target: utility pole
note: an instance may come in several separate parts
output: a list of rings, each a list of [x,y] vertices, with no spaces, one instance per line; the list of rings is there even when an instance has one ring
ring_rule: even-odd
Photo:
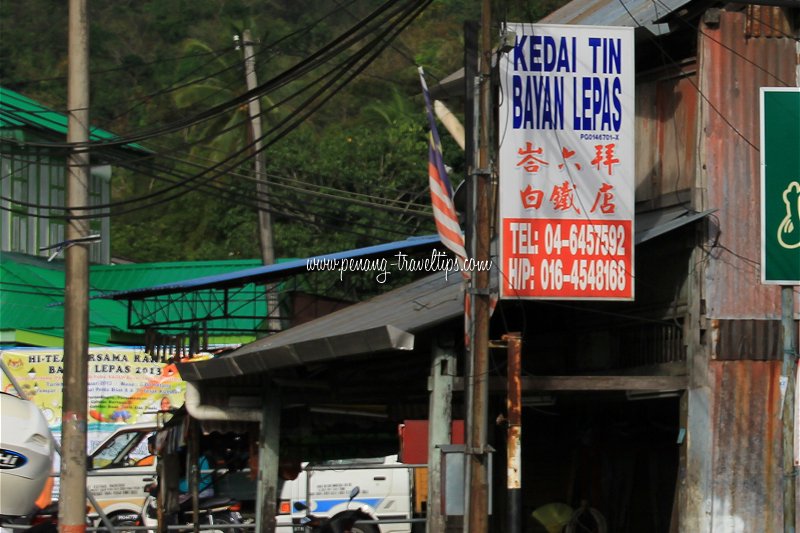
[[[256,180],[257,194],[259,239],[263,265],[270,265],[275,263],[275,256],[271,215],[268,209],[268,187],[266,179],[264,154],[262,143],[261,107],[259,97],[255,96],[248,103],[248,111],[250,119],[254,153],[254,172]],[[252,92],[258,85],[255,69],[255,60],[252,37],[249,29],[245,29],[242,36],[247,89]],[[277,284],[271,284],[266,286],[267,292],[267,307],[270,318],[267,322],[269,330],[273,332],[281,329],[279,302],[277,292]]]
[[[489,318],[490,314],[489,271],[480,269],[473,273],[475,283],[473,292],[474,310],[473,337],[471,341],[472,359],[469,378],[472,382],[472,390],[469,415],[470,420],[467,449],[469,506],[465,511],[465,530],[469,533],[488,533],[488,494],[490,481],[488,476],[488,368]],[[490,164],[489,153],[491,110],[491,7],[490,0],[483,0],[482,5],[480,36],[480,117],[478,151],[478,168],[474,170],[476,185],[475,257],[478,262],[489,261],[490,257]]]
[[[66,248],[65,259],[64,381],[62,407],[62,442],[61,479],[59,505],[59,532],[64,533],[84,533],[86,528],[86,444],[88,361],[88,243],[74,242]],[[89,204],[90,159],[88,147],[89,135],[89,73],[88,68],[89,46],[88,19],[86,0],[69,0],[68,72],[68,125],[67,140],[71,147],[67,168],[66,241],[71,242],[86,237],[89,232],[89,220],[73,218],[87,211],[73,210]]]

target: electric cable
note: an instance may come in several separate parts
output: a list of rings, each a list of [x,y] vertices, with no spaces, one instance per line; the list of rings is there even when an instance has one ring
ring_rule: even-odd
[[[401,3],[397,0],[388,0],[358,24],[315,52],[306,60],[295,65],[253,89],[249,90],[234,98],[191,116],[183,118],[157,128],[119,137],[113,140],[94,141],[76,144],[61,142],[27,142],[27,146],[48,147],[61,147],[79,149],[118,146],[135,143],[168,133],[173,133],[208,120],[228,111],[268,92],[283,86],[329,60],[356,43],[375,29],[390,22],[397,23],[392,19],[409,8],[402,6],[392,8],[392,4]],[[418,0],[412,0],[411,4],[420,2]]]
[[[71,208],[75,211],[83,209],[94,210],[140,201],[164,194],[177,187],[199,178],[204,174],[219,167],[225,162],[233,160],[244,152],[248,151],[257,142],[254,141],[249,145],[233,154],[225,160],[201,173],[196,176],[189,178],[184,182],[135,199],[92,207],[81,207]],[[280,129],[287,121],[277,125],[263,135],[261,139],[277,131],[277,137],[269,141],[262,146],[262,150],[266,148],[287,134],[335,94],[333,93],[324,98],[321,102],[309,107],[298,118],[293,116],[294,120],[281,130]],[[333,85],[338,81],[339,85],[337,92],[357,75],[365,69],[387,45],[377,47],[376,51],[368,55],[367,61],[351,75],[345,77],[343,81],[339,79],[333,80],[325,84],[323,88],[314,93],[305,103],[308,104],[321,95],[325,90]],[[398,25],[399,30],[392,32],[395,37],[427,6],[428,2],[423,2],[420,8],[410,7],[409,12],[413,12],[417,8],[417,14],[404,24]],[[358,55],[345,62],[348,69],[352,68],[362,56]],[[93,215],[77,215],[72,218],[93,218],[105,216],[102,213]],[[386,30],[372,42],[379,40],[390,31]],[[162,199],[158,203],[175,198],[175,195]],[[245,160],[253,157],[256,153],[251,153]],[[243,161],[236,161],[233,166],[239,165]],[[127,212],[140,208],[130,208]],[[217,176],[226,172],[222,170]],[[215,175],[209,179],[214,179]]]

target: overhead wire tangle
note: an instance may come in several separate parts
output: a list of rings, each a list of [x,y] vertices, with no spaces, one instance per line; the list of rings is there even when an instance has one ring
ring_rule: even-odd
[[[319,105],[307,109],[301,117],[281,130],[282,126],[290,121],[292,117],[289,117],[263,134],[261,138],[254,141],[218,163],[200,173],[185,180],[155,192],[135,198],[94,206],[79,206],[71,208],[72,211],[88,210],[95,211],[99,209],[110,208],[140,202],[158,197],[198,179],[209,172],[214,171],[228,162],[233,161],[233,164],[208,178],[209,182],[256,155],[252,152],[242,160],[235,159],[255,146],[257,142],[276,132],[278,136],[264,145],[263,150],[284,136],[317,109]],[[362,47],[362,51],[354,55],[342,64],[349,69],[363,57],[363,51],[376,42],[380,37]],[[326,89],[335,83],[339,78],[335,78],[301,104],[306,107]],[[317,83],[326,77],[338,74],[337,69],[333,69],[313,82]],[[94,218],[106,216],[100,213],[95,215],[86,216],[77,215],[77,218]],[[160,154],[156,153],[143,156],[139,159],[151,159],[156,157]],[[352,76],[339,83],[339,89],[352,79]],[[173,199],[177,196],[172,196],[168,199]],[[338,69],[344,68],[339,64]],[[307,91],[308,87],[300,91]],[[328,100],[330,96],[322,102],[323,103]],[[374,59],[375,53],[370,60]],[[57,206],[52,209],[59,209]],[[0,116],[4,112],[0,111]]]
[[[264,150],[282,138],[302,122],[368,66],[382,51],[389,43],[378,44],[372,53],[365,55],[363,51],[380,42],[386,34],[392,34],[394,39],[429,4],[429,0],[416,6],[410,5],[400,11],[401,21],[411,14],[411,18],[404,23],[395,21],[396,25],[385,30],[344,63],[344,71],[355,69],[352,73],[342,78],[337,78],[328,82],[304,102],[304,111],[301,115],[288,118],[272,128],[263,135],[227,158],[197,174],[158,191],[132,199],[94,206],[72,208],[71,211],[88,210],[95,211],[143,201],[163,195],[179,187],[192,190],[199,185],[190,183],[198,180],[211,172],[216,172],[204,180],[204,182],[212,181],[243,162],[255,156],[252,152],[241,160],[235,159],[251,150],[259,140],[263,140],[273,133],[276,137],[265,142],[261,149]],[[185,192],[179,192],[150,204],[134,207],[114,214],[119,215],[146,208],[152,205],[157,205],[176,198]],[[74,215],[69,218],[98,218],[112,215],[112,213],[98,213],[87,215]],[[338,88],[315,104],[310,105],[329,88],[338,84]],[[229,168],[223,168],[224,163],[233,161]],[[366,56],[362,65],[355,67]],[[126,166],[124,162],[118,162],[121,166]]]
[[[242,67],[242,62],[237,62],[230,66],[213,73],[180,85],[172,85],[139,98],[135,105],[111,117],[111,121],[116,120],[155,98],[181,89],[199,81],[204,81],[224,73],[232,69]],[[332,10],[312,22],[269,43],[262,43],[254,53],[253,57],[259,57],[268,52],[276,56],[279,52],[273,51],[275,47],[291,38],[313,29],[324,20],[336,14],[336,10]],[[240,53],[233,44],[229,46],[208,52],[185,56],[178,59],[197,57],[214,54],[216,58],[223,57],[229,52]],[[183,81],[208,66],[204,64],[184,75],[176,81]],[[214,96],[208,95],[192,104],[196,105]],[[218,50],[224,53],[215,54]],[[350,0],[350,4],[357,0]]]
[[[402,209],[413,208],[430,213],[430,205],[397,198],[391,198],[341,189],[333,186],[308,182],[303,180],[281,175],[274,172],[264,172],[263,177],[267,178],[268,183],[279,183],[269,179],[295,184],[299,187],[313,187],[334,194],[338,193],[342,196],[364,198],[366,202],[372,200],[382,203],[379,205],[406,206]],[[404,195],[413,195],[418,196],[424,194],[424,191],[402,190],[390,187],[384,187],[379,185],[372,188],[378,192],[397,193]],[[254,176],[239,172],[230,172],[231,175],[252,181],[258,180]],[[184,159],[173,157],[175,161],[192,165],[202,168],[202,164]],[[187,157],[211,163],[215,161],[195,154],[188,154]],[[318,178],[321,174],[314,172]]]
[[[97,146],[123,145],[144,140],[149,137],[174,132],[225,112],[230,108],[243,104],[253,98],[260,89],[273,85],[277,88],[302,75],[335,56],[338,52],[351,44],[355,40],[345,38],[353,35],[357,25],[338,37],[327,46],[321,48],[305,61],[297,64],[252,91],[248,91],[230,101],[215,106],[213,110],[208,110],[193,118],[187,119],[179,122],[184,124],[188,121],[192,122],[176,128],[177,121],[171,128],[162,127],[161,131],[154,134],[143,134],[118,138],[113,141],[96,141],[85,144]],[[70,143],[54,142],[47,143],[26,143],[30,146],[55,146],[68,147]],[[287,73],[292,73],[291,78],[283,79]],[[382,8],[378,8],[371,16],[376,15]],[[397,0],[389,0],[385,5],[391,4]],[[330,45],[338,42],[339,46],[335,48]],[[355,38],[356,42],[360,37]]]
[[[240,95],[196,114],[156,128],[132,134],[112,140],[97,141],[75,144],[63,142],[30,142],[26,145],[41,147],[68,147],[79,149],[93,147],[120,146],[140,142],[150,138],[179,131],[213,118],[243,104],[272,90],[282,87],[336,56],[368,35],[381,26],[391,23],[396,16],[408,8],[402,6],[393,8],[392,4],[401,3],[400,0],[388,0],[358,24],[315,52],[307,59],[289,68],[251,90],[246,91]],[[413,0],[409,3],[415,3],[419,0]]]
[[[140,63],[133,65],[129,65],[114,67],[92,71],[88,74],[92,77],[122,71],[127,71],[146,66],[174,61],[178,61],[196,57],[201,57],[227,51],[225,47],[217,50],[212,50],[179,56],[168,57]],[[28,85],[50,81],[63,81],[67,79],[67,75],[42,78],[29,80],[5,81],[4,85],[11,88],[22,85]]]
[[[231,195],[229,190],[212,184],[208,184],[201,188],[198,188],[197,192],[216,198],[222,197],[229,201],[238,203],[254,209],[266,211],[282,217],[296,220],[305,224],[310,224],[321,229],[327,229],[354,235],[361,238],[372,239],[377,242],[377,236],[371,234],[355,231],[341,224],[341,214],[319,213],[314,213],[315,217],[310,218],[306,209],[284,205],[282,210],[274,206],[275,200],[270,199],[264,200],[254,200],[250,197],[243,197],[239,195]],[[28,211],[0,205],[0,210],[41,219],[63,219],[64,215],[53,215],[38,213],[32,213]],[[409,233],[401,231],[396,228],[388,228],[350,220],[349,226],[356,226],[365,228],[369,230],[378,230],[408,237]],[[333,218],[339,223],[325,222],[319,218]],[[26,205],[26,202],[13,202],[19,205]],[[163,178],[160,174],[153,177]],[[8,200],[2,196],[1,200]]]

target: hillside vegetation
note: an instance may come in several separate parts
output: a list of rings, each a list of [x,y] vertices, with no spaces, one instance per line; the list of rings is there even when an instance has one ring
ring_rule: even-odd
[[[434,232],[427,190],[427,128],[416,65],[424,65],[430,86],[463,64],[463,21],[480,18],[478,1],[438,0],[415,12],[420,3],[334,0],[327,2],[307,0],[93,0],[89,3],[91,31],[91,121],[126,138],[148,132],[141,142],[154,155],[113,169],[113,200],[120,203],[112,218],[112,255],[139,261],[158,261],[260,257],[255,214],[258,205],[273,212],[277,256],[296,257],[368,245]],[[48,0],[2,1],[0,7],[0,80],[2,84],[63,112],[65,106],[67,55],[67,3]],[[246,104],[235,105],[187,128],[167,127],[240,97],[246,91],[242,51],[235,48],[233,38],[246,28],[254,35],[259,83],[280,79],[317,55],[333,49],[331,43],[348,32],[363,31],[362,37],[342,47],[329,61],[262,94],[263,126],[267,134],[266,171],[271,190],[267,202],[257,202],[252,166]],[[554,6],[550,3],[517,2],[497,5],[495,19],[535,20]],[[463,157],[455,143],[443,133],[445,158],[454,171],[454,183],[462,179]],[[396,9],[398,16],[370,29],[369,16]],[[345,60],[359,56],[358,73],[343,68]],[[172,195],[159,192],[176,183],[181,184]],[[321,96],[308,100],[318,89]]]

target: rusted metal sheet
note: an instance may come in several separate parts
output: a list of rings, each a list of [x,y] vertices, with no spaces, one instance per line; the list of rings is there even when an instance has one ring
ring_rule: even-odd
[[[623,2],[615,0],[579,0],[570,2],[542,19],[541,22],[563,24],[577,24],[619,26],[644,26],[657,35],[668,31],[668,27],[664,25],[656,25],[656,21],[668,14],[677,10],[689,2],[685,0],[660,0],[656,2],[645,0],[627,0]]]
[[[702,105],[701,174],[698,187],[707,191],[706,206],[720,209],[712,221],[707,242],[706,295],[707,315],[712,318],[777,318],[780,313],[779,288],[760,284],[760,228],[759,89],[763,86],[794,86],[796,82],[796,42],[792,37],[748,38],[746,34],[747,13],[721,11],[718,23],[701,24],[698,48],[700,85],[705,100]],[[786,11],[777,10],[775,16],[785,16]],[[769,24],[777,24],[775,18]]]
[[[685,201],[685,196],[678,193],[690,189],[695,178],[696,126],[698,96],[696,88],[696,75],[694,62],[677,67],[670,67],[649,75],[637,84],[636,91],[637,106],[636,129],[636,201],[639,208],[655,209]]]
[[[718,360],[782,360],[783,352],[781,341],[781,322],[777,320],[732,320],[716,319],[711,321],[712,358]]]
[[[746,33],[747,37],[773,37],[777,38],[786,37],[792,35],[792,28],[790,22],[782,12],[781,8],[772,6],[747,5],[747,20]]]
[[[716,397],[713,403],[713,439],[715,454],[713,467],[712,508],[713,531],[777,533],[783,531],[781,503],[781,426],[778,416],[781,395],[777,384],[781,369],[781,362],[734,361],[730,362],[711,362],[711,371]]]

